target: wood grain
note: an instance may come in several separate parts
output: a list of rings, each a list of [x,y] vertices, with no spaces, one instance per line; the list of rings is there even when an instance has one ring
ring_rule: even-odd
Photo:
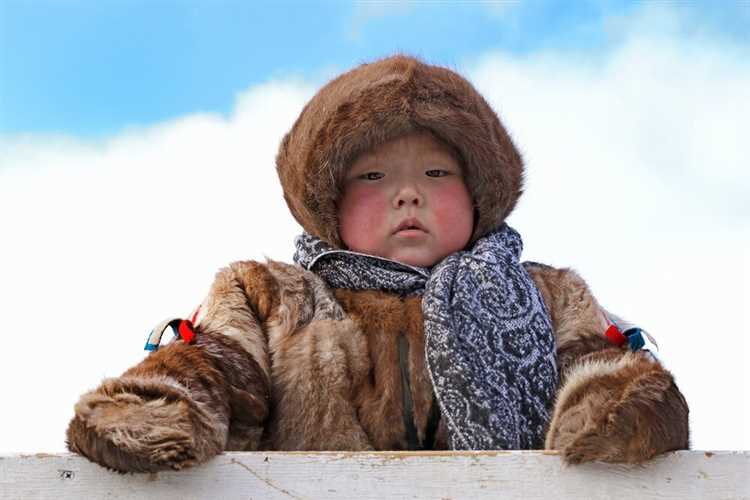
[[[598,463],[565,467],[555,452],[513,451],[508,452],[383,452],[361,453],[324,452],[283,453],[279,452],[225,453],[202,466],[182,471],[150,474],[121,474],[109,471],[74,454],[0,455],[0,499],[77,498],[141,499],[146,497],[181,500],[196,498],[291,499],[383,499],[387,498],[470,499],[520,498],[529,499],[599,499],[620,498],[629,499],[750,499],[750,451],[683,451],[666,454],[641,467]]]

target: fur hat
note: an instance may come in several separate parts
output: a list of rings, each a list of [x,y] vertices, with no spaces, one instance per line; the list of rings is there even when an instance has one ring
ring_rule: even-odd
[[[426,64],[412,57],[397,55],[354,68],[329,82],[308,102],[290,131],[283,139],[275,161],[286,201],[294,217],[307,232],[337,247],[341,247],[336,206],[345,172],[359,155],[390,140],[414,131],[426,131],[453,148],[464,169],[464,175],[478,215],[472,237],[472,242],[501,225],[514,206],[522,191],[523,165],[521,157],[495,113],[484,99],[465,78],[446,68]]]

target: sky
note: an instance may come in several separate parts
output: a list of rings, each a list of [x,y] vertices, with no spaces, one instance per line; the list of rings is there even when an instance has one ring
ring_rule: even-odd
[[[692,447],[707,450],[750,449],[750,340],[750,185],[747,117],[750,113],[750,2],[419,2],[321,2],[147,1],[0,0],[0,312],[6,345],[0,350],[0,392],[4,399],[0,433],[0,453],[64,451],[64,432],[79,395],[141,360],[148,331],[167,316],[187,316],[203,299],[217,270],[235,260],[291,260],[294,236],[301,231],[284,204],[273,163],[279,141],[316,89],[339,73],[358,64],[400,51],[463,73],[492,104],[526,159],[526,191],[508,222],[524,236],[524,258],[578,271],[604,307],[646,328],[659,343],[658,356],[674,376],[690,405]]]

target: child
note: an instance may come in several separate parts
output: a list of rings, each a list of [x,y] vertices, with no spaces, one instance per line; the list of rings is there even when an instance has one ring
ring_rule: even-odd
[[[643,462],[659,453],[688,447],[688,407],[669,373],[644,351],[633,351],[575,272],[519,261],[522,245],[519,234],[504,223],[521,193],[523,161],[494,112],[470,84],[455,72],[400,55],[354,68],[330,82],[309,102],[279,148],[277,168],[289,209],[306,232],[296,240],[295,264],[237,262],[220,271],[207,297],[190,321],[179,321],[181,337],[145,358],[141,363],[81,397],[67,433],[69,448],[103,465],[122,471],[154,471],[202,463],[223,450],[557,449],[567,461]]]

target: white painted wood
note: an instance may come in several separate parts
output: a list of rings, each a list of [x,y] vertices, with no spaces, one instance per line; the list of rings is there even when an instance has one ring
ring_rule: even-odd
[[[612,465],[599,463],[565,467],[555,453],[536,451],[507,452],[378,452],[372,453],[310,452],[288,453],[276,452],[226,453],[201,466],[182,471],[153,474],[120,474],[109,471],[73,454],[0,455],[0,499],[21,499],[52,498],[56,500],[88,498],[131,499],[151,498],[185,500],[196,498],[216,499],[384,499],[391,498],[462,499],[597,499],[624,498],[630,500],[651,499],[750,499],[750,451],[685,451],[666,454],[643,466]]]

